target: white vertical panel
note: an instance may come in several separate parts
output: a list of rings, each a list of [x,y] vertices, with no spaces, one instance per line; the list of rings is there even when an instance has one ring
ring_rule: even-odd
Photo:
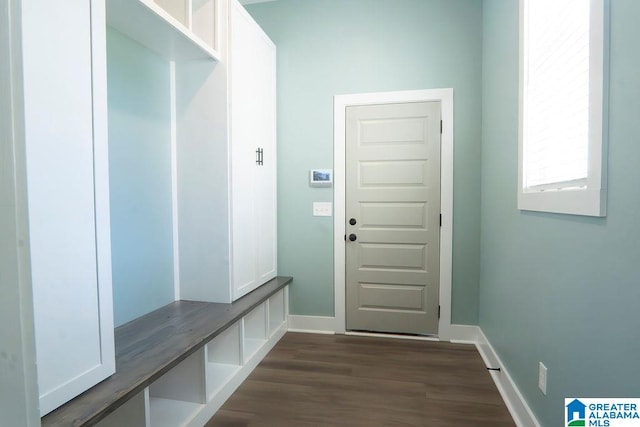
[[[3,425],[32,427],[40,426],[37,401],[34,337],[29,257],[27,239],[28,233],[25,179],[24,137],[22,123],[22,68],[20,62],[20,25],[19,0],[11,0],[0,3],[0,199],[0,326],[0,403],[0,421]]]
[[[179,240],[178,179],[178,169],[177,165],[178,161],[177,136],[177,113],[176,104],[177,100],[176,75],[176,65],[175,61],[169,61],[170,71],[170,99],[171,155],[172,220],[173,267],[174,299],[176,301],[180,300],[180,261]]]
[[[114,312],[113,307],[112,280],[109,169],[107,86],[106,41],[106,19],[105,0],[91,0],[91,32],[92,48],[91,52],[92,70],[92,116],[93,120],[94,174],[96,238],[96,259],[98,284],[98,317],[100,324],[101,363],[94,373],[89,375],[85,384],[93,384],[115,372]]]
[[[98,272],[99,256],[109,257],[109,245],[101,246],[98,255],[97,238],[108,238],[108,222],[103,211],[96,213],[96,205],[108,212],[108,201],[102,192],[109,187],[104,181],[106,170],[103,163],[94,165],[94,152],[91,11],[92,4],[85,0],[66,0],[61,2],[33,1],[23,3],[23,23],[27,173],[36,341],[41,414],[45,414],[113,372],[113,326],[101,329],[101,319],[108,323],[109,313],[101,311],[101,299],[110,308],[110,291],[99,294],[99,279],[110,280],[110,262],[101,262]],[[103,179],[99,184],[100,195],[95,194],[95,172]],[[105,123],[99,123],[101,142],[106,141]],[[103,155],[106,145],[100,144],[94,148]],[[103,88],[96,88],[96,96],[106,96]],[[111,341],[110,348],[103,348],[102,335],[104,342]],[[106,115],[104,105],[95,112]],[[98,9],[105,6],[97,1],[92,5]]]
[[[230,221],[230,197],[229,186],[230,176],[228,136],[227,39],[226,28],[227,2],[220,0],[217,4],[220,19],[215,20],[218,27],[220,55],[225,60],[218,63],[199,61],[180,61],[175,63],[176,76],[177,180],[178,184],[180,297],[184,299],[229,303],[232,299],[230,280]]]

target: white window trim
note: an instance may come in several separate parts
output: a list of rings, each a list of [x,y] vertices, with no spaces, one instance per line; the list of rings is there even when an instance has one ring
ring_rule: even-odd
[[[586,180],[586,188],[569,188],[557,190],[536,190],[524,187],[523,142],[524,58],[524,0],[520,0],[519,43],[519,123],[518,190],[517,204],[519,210],[525,210],[601,217],[606,216],[607,184],[608,95],[609,65],[608,51],[609,41],[609,0],[591,0],[590,68],[589,155],[588,176]]]

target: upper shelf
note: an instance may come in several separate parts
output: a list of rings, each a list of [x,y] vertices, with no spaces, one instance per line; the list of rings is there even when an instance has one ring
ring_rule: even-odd
[[[107,0],[107,24],[152,50],[170,60],[210,59],[219,61],[219,54],[213,47],[201,39],[196,33],[203,34],[203,30],[199,28],[188,29],[192,24],[201,25],[202,19],[195,19],[197,14],[193,11],[183,10],[184,14],[178,18],[184,19],[185,23],[181,22],[152,0]],[[210,27],[204,32],[212,35],[215,34],[215,13],[214,0],[207,0],[206,3],[210,3],[211,17],[209,23]]]

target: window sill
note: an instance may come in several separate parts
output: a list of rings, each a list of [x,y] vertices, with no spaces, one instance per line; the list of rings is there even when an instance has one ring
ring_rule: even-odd
[[[519,191],[518,196],[518,209],[522,210],[555,213],[600,217],[606,216],[606,189],[568,189],[566,190],[558,190],[529,192]]]

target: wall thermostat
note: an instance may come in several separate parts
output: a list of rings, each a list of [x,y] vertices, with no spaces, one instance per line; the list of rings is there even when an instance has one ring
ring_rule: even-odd
[[[309,174],[310,186],[313,187],[331,187],[333,182],[333,178],[332,169],[312,169]]]

